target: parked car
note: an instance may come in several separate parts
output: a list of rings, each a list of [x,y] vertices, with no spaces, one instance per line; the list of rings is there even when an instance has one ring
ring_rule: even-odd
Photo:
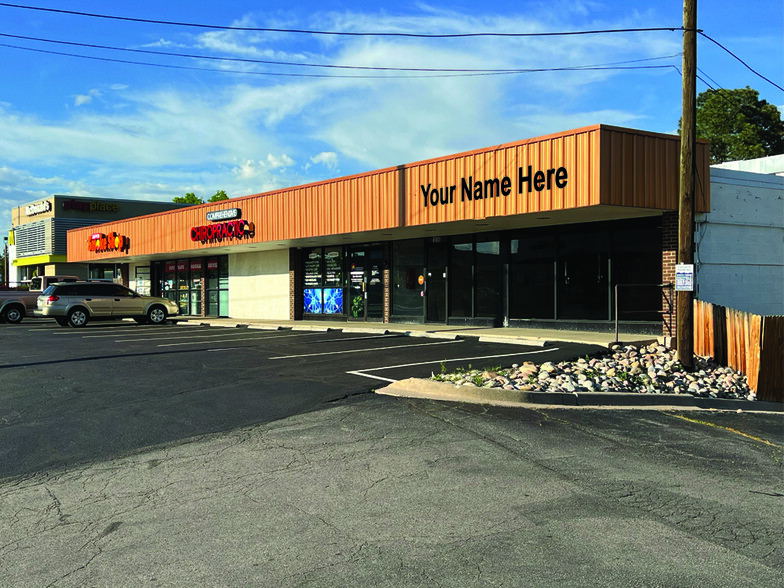
[[[18,324],[27,316],[31,316],[35,313],[38,296],[51,284],[59,282],[74,282],[80,279],[75,276],[41,276],[33,277],[26,289],[16,289],[5,291],[0,291],[0,323]]]
[[[167,299],[140,295],[134,291],[119,284],[103,282],[71,282],[51,285],[38,297],[36,315],[44,317],[52,317],[62,326],[82,327],[92,320],[132,318],[141,323],[163,324],[171,316],[176,316],[179,311],[177,304]]]

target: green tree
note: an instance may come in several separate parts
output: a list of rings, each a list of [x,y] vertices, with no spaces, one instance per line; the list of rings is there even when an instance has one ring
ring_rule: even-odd
[[[696,101],[696,118],[697,136],[709,140],[711,163],[757,158],[784,153],[784,124],[781,113],[775,105],[759,99],[759,92],[747,86],[746,88],[730,90],[708,90],[699,94]]]
[[[229,198],[224,190],[219,190],[207,201],[210,202],[215,202],[224,200],[228,200]]]
[[[205,202],[194,194],[196,193],[186,193],[185,197],[174,197],[173,200],[174,203],[195,204],[201,204]]]
[[[176,203],[195,204],[202,204],[206,202],[195,195],[195,193],[186,193],[185,197],[174,197],[172,201]],[[218,190],[207,202],[216,202],[229,199],[229,198],[224,190]]]

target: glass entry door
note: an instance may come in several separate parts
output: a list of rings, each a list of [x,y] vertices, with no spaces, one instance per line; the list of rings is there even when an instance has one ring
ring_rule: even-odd
[[[426,321],[442,323],[446,322],[446,315],[447,302],[446,298],[447,270],[447,249],[446,244],[438,242],[428,243],[427,250],[425,283],[426,311]]]
[[[349,273],[349,297],[350,303],[348,315],[349,320],[383,320],[383,312],[384,289],[383,280],[383,248],[379,245],[373,245],[350,250],[348,255]]]

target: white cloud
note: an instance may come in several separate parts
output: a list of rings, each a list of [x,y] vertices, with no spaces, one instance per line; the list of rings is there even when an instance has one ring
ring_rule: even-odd
[[[87,94],[81,95],[76,95],[74,100],[74,104],[77,108],[82,105],[91,103],[94,97],[97,97],[101,95],[100,91],[96,89],[91,89]]]
[[[321,164],[325,166],[330,169],[336,169],[338,162],[338,154],[333,151],[328,152],[322,152],[310,158],[310,162],[314,164]],[[309,163],[306,167],[306,169],[311,166]]]
[[[261,178],[269,174],[270,171],[282,169],[294,165],[294,160],[285,154],[278,155],[268,154],[264,160],[246,160],[233,168],[232,173],[240,179],[245,180]]]
[[[141,45],[142,48],[183,48],[188,46],[181,43],[176,43],[172,41],[161,38],[157,41]]]
[[[645,113],[653,110],[659,96],[620,84],[613,93],[596,91],[622,78],[617,72],[586,71],[475,77],[409,78],[299,78],[202,74],[174,75],[157,85],[146,78],[113,78],[80,82],[96,88],[84,93],[64,92],[78,109],[44,115],[32,114],[23,107],[0,102],[0,160],[10,167],[0,169],[0,197],[21,204],[54,193],[169,200],[192,190],[208,196],[222,188],[232,197],[326,178],[338,172],[354,173],[596,123],[644,126]],[[294,35],[223,31],[200,34],[185,43],[162,38],[147,47],[196,46],[212,54],[299,62],[381,67],[458,68],[539,68],[609,62],[679,52],[678,35],[622,35],[565,37],[557,39],[481,38],[464,41],[436,42],[421,39],[319,38],[315,41]],[[616,15],[586,0],[524,13],[481,16],[419,5],[417,15],[322,12],[309,15],[312,21],[271,22],[269,15],[247,15],[234,24],[359,31],[452,32],[498,31],[527,32],[588,28],[616,28],[649,24],[651,14]],[[385,76],[380,72],[265,66],[265,72]],[[209,68],[256,69],[260,66],[211,62]],[[571,26],[578,12],[581,26]],[[587,22],[585,14],[602,17]]]

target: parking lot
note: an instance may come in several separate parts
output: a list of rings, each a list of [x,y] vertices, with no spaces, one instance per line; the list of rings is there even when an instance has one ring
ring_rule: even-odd
[[[13,586],[365,586],[369,585],[700,586],[781,586],[781,415],[764,413],[591,410],[531,406],[507,408],[371,395],[370,390],[390,380],[461,366],[488,367],[533,359],[540,362],[589,353],[592,346],[563,344],[540,347],[359,332],[324,332],[195,326],[140,326],[133,323],[92,323],[81,329],[62,328],[48,321],[27,321],[17,326],[0,325],[4,347],[0,370],[0,576]]]
[[[51,320],[35,319],[16,325],[1,325],[4,350],[0,360],[1,387],[0,409],[0,476],[28,473],[55,466],[116,455],[201,434],[231,430],[236,427],[267,422],[316,409],[353,395],[363,394],[397,379],[427,376],[442,369],[481,368],[531,361],[558,361],[592,352],[597,347],[577,344],[560,344],[543,347],[481,342],[474,339],[442,339],[367,332],[277,330],[176,325],[152,326],[130,322],[94,322],[80,329],[61,327]]]

